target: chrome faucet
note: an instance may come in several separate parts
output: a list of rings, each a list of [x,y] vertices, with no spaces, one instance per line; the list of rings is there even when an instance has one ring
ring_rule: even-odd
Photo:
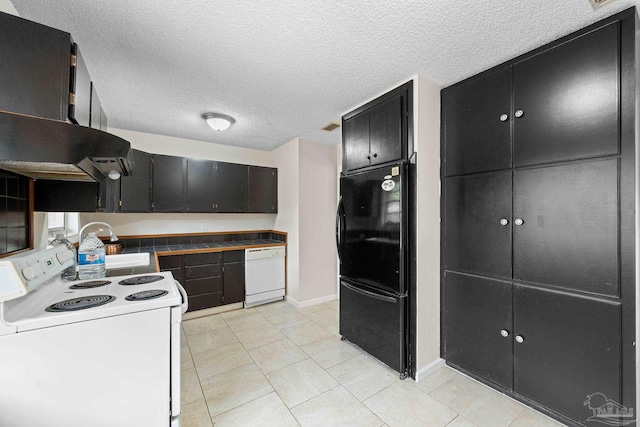
[[[110,237],[110,241],[113,242],[118,240],[118,238],[115,232],[112,227],[108,224],[103,222],[91,222],[82,227],[79,233],[79,242],[82,242],[83,238],[83,233],[88,227],[96,225],[101,225],[106,227],[109,231]],[[105,229],[101,228],[100,228],[98,232],[102,231]]]

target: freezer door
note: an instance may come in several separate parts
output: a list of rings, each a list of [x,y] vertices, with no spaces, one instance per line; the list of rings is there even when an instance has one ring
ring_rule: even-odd
[[[383,291],[401,295],[406,291],[405,280],[404,243],[406,239],[406,191],[404,187],[405,165],[398,164],[344,177],[340,179],[341,200],[338,231],[339,237],[340,275]]]
[[[406,297],[391,296],[377,293],[372,290],[341,280],[340,299],[340,334],[349,341],[355,344],[390,367],[402,374],[407,372],[406,332],[405,309]]]

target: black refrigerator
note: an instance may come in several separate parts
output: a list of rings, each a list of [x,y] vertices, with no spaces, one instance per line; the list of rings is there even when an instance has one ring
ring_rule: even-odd
[[[340,200],[338,206],[336,222],[336,235],[340,267],[340,333],[343,338],[355,344],[400,373],[401,378],[405,379],[409,371],[408,290],[409,276],[407,248],[408,236],[409,163],[398,163],[359,173],[354,173],[340,177]]]

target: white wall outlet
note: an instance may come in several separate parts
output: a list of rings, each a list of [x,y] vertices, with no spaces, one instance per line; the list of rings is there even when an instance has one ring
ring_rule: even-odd
[[[260,224],[260,229],[263,230],[265,229],[265,225],[262,221]]]
[[[201,224],[200,229],[201,232],[207,232],[208,230],[208,225],[206,224]]]

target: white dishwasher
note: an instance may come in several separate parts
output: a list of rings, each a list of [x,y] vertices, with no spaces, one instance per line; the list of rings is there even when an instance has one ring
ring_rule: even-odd
[[[279,246],[275,247],[245,249],[245,307],[250,307],[282,299],[285,294],[285,246]]]

